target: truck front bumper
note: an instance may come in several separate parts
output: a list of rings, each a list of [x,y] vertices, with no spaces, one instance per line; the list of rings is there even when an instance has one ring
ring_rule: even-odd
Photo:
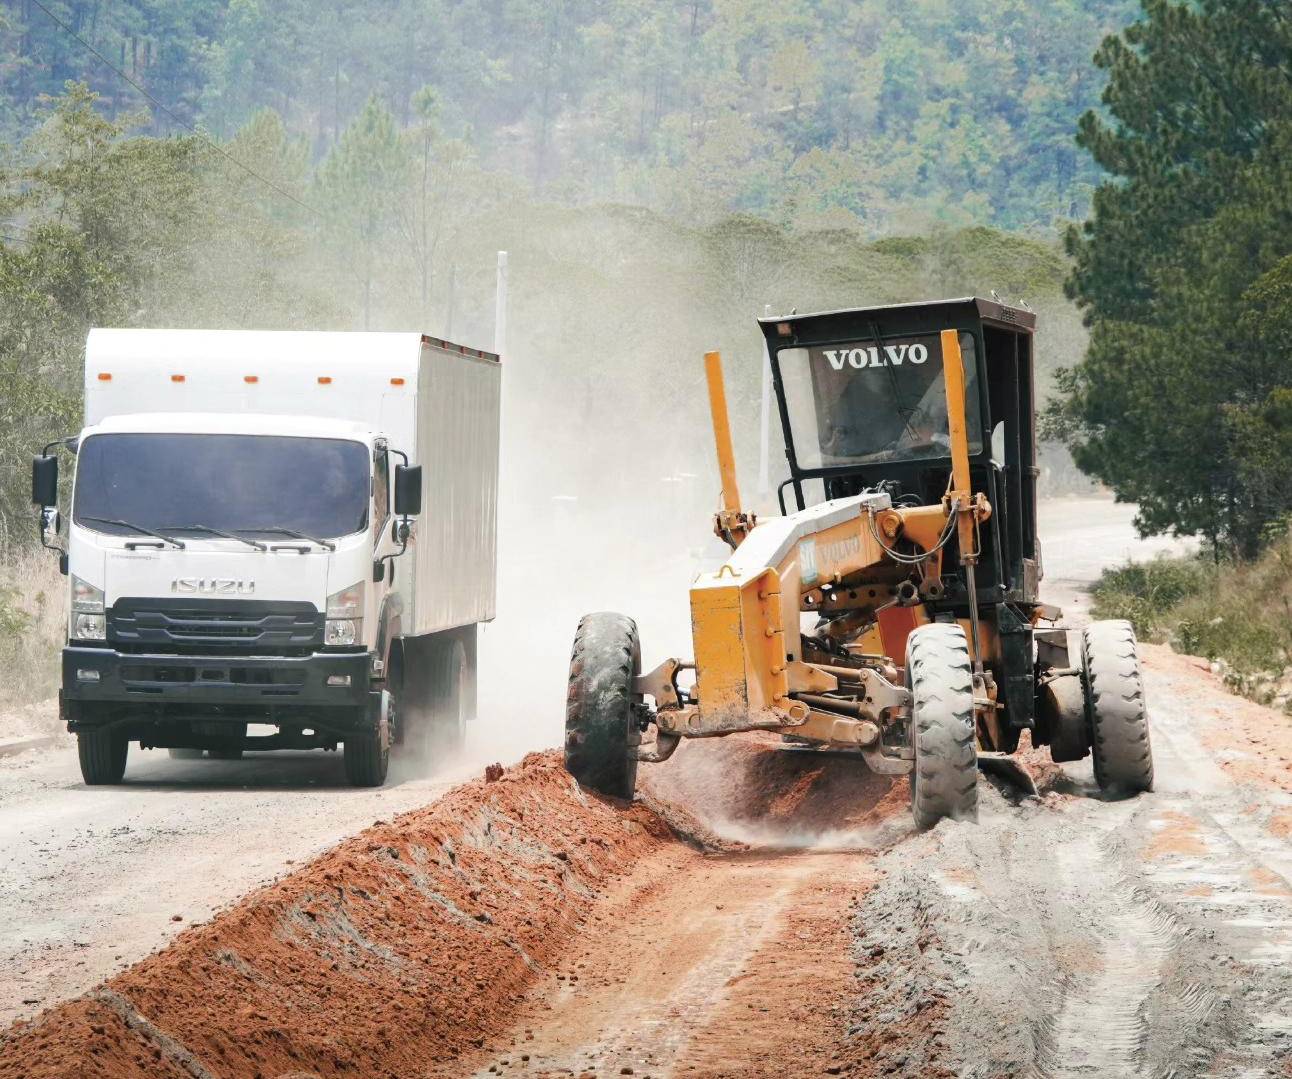
[[[63,649],[61,714],[71,731],[129,720],[202,719],[224,718],[266,722],[315,719],[328,727],[364,725],[372,707],[371,658],[368,653],[316,653],[305,656],[203,656],[123,653],[107,648],[69,645]]]

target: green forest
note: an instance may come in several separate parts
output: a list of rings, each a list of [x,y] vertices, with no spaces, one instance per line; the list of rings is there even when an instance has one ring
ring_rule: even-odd
[[[0,29],[0,133],[14,139],[41,123],[43,96],[60,95],[67,80],[87,82],[109,119],[134,114],[146,102],[132,82],[166,108],[152,108],[143,131],[162,136],[195,124],[219,139],[233,138],[262,109],[272,109],[314,162],[330,154],[373,100],[406,132],[432,119],[439,137],[461,141],[484,168],[507,176],[527,191],[564,202],[615,201],[687,216],[742,210],[788,223],[862,228],[870,234],[921,229],[935,223],[1047,230],[1086,211],[1101,169],[1072,143],[1075,120],[1097,102],[1104,78],[1089,62],[1100,40],[1135,17],[1135,0],[794,0],[769,5],[751,0],[321,0],[207,0],[162,4],[152,0],[5,0]]]
[[[0,542],[25,542],[33,531],[25,486],[30,452],[76,427],[83,334],[91,324],[420,329],[488,347],[493,341],[494,252],[511,252],[507,403],[510,438],[542,450],[512,456],[508,483],[557,494],[643,489],[711,466],[698,357],[709,346],[725,349],[736,406],[756,415],[761,359],[753,318],[764,311],[856,305],[973,292],[1025,299],[1039,312],[1049,490],[1077,480],[1071,462],[1139,507],[1143,530],[1204,536],[1215,550],[1248,556],[1287,525],[1292,336],[1292,14],[1274,0],[1056,0],[1052,3],[804,0],[771,6],[738,0],[645,4],[616,0],[402,0],[319,3],[5,0],[0,26]],[[742,468],[755,467],[757,430],[737,424]]]

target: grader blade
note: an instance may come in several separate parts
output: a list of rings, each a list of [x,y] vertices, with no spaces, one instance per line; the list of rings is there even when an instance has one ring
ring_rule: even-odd
[[[984,773],[1003,780],[1017,788],[1027,795],[1036,796],[1038,792],[1033,776],[1013,755],[986,751],[979,751],[977,758],[978,769]]]

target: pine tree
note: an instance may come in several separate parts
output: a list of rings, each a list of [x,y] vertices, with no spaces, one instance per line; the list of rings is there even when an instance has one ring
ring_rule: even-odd
[[[1109,73],[1104,115],[1090,112],[1080,122],[1078,141],[1112,177],[1096,191],[1090,220],[1067,235],[1075,264],[1068,292],[1083,308],[1092,335],[1086,358],[1064,376],[1065,399],[1051,415],[1052,427],[1068,437],[1079,465],[1140,507],[1141,529],[1200,535],[1243,554],[1253,554],[1264,528],[1292,505],[1253,484],[1250,427],[1279,389],[1292,383],[1292,357],[1260,332],[1259,310],[1273,286],[1257,282],[1292,251],[1292,13],[1281,0],[1146,0],[1144,18],[1101,46],[1095,62]]]

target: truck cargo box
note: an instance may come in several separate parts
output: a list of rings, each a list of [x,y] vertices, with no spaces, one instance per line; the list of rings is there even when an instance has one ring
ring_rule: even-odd
[[[492,619],[495,613],[496,542],[501,365],[496,355],[415,333],[94,329],[88,337],[85,372],[85,423],[87,428],[110,416],[146,413],[225,413],[291,417],[306,416],[356,421],[388,436],[390,449],[405,454],[423,469],[423,508],[406,557],[395,561],[395,589],[405,601],[403,633],[418,635]]]

